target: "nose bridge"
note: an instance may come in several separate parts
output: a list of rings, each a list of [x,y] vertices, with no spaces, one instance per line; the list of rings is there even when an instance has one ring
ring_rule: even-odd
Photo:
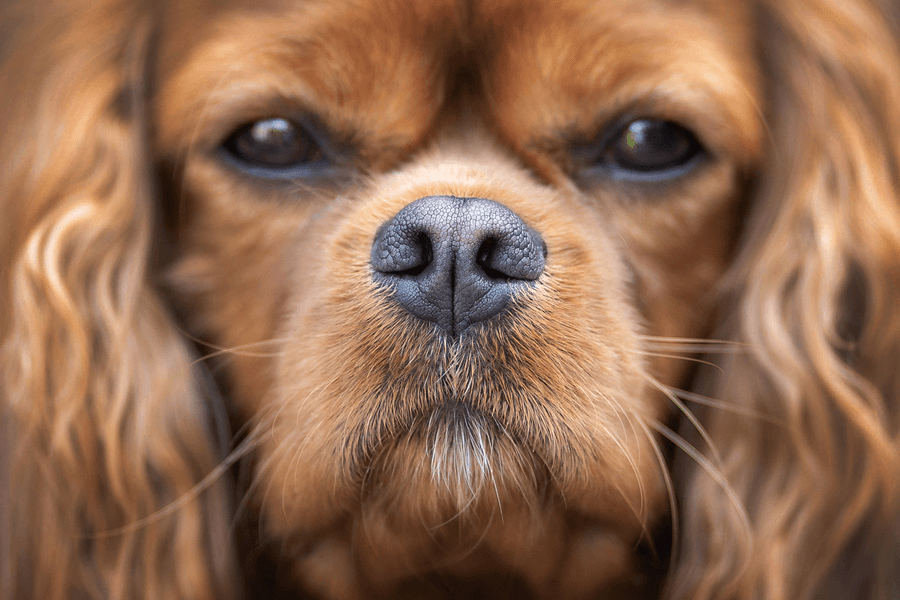
[[[503,162],[511,165],[516,163],[503,141],[497,135],[497,125],[492,117],[490,108],[479,83],[457,84],[449,94],[429,133],[431,149],[449,159],[475,167],[484,162]],[[478,74],[471,74],[471,78],[476,79]]]
[[[373,279],[391,290],[396,301],[414,316],[434,323],[451,335],[460,335],[472,324],[484,321],[502,312],[517,289],[534,284],[543,271],[546,248],[539,234],[530,228],[509,208],[486,198],[462,198],[451,196],[428,196],[410,203],[384,224],[376,234],[371,253]]]

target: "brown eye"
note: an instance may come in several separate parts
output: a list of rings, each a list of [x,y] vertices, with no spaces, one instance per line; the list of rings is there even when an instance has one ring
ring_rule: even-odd
[[[325,158],[321,147],[312,134],[301,126],[283,118],[270,118],[245,125],[236,130],[223,144],[224,149],[233,158],[247,166],[277,171],[314,163]]]
[[[614,166],[622,169],[644,173],[665,171],[679,167],[687,163],[701,152],[702,148],[694,135],[687,129],[671,121],[640,119],[631,122],[614,138],[608,149],[607,160]]]

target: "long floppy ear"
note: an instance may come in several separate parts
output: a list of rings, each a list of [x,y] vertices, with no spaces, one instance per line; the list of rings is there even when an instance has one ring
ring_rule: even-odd
[[[0,380],[0,598],[64,600],[75,598],[223,599],[235,597],[236,565],[229,534],[231,492],[223,480],[202,483],[220,461],[206,402],[191,374],[192,357],[155,289],[149,269],[154,237],[154,198],[143,132],[143,80],[152,24],[147,2],[58,0],[39,7],[27,0],[0,17],[15,25],[14,38],[4,40],[6,56],[0,75],[0,298],[0,333],[3,341]]]
[[[745,344],[702,389],[721,405],[704,411],[703,421],[717,451],[705,451],[714,468],[705,470],[685,459],[676,466],[684,478],[679,500],[682,516],[681,543],[668,590],[669,597],[695,600],[731,598],[776,600],[894,598],[900,588],[900,450],[897,433],[900,416],[900,107],[900,37],[890,29],[890,16],[869,0],[761,0],[758,36],[769,85],[767,114],[771,147],[750,207],[743,249],[730,279],[727,304],[729,319],[720,335]]]

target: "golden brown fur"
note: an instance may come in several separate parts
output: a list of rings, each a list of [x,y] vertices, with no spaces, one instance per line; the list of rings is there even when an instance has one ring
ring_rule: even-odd
[[[305,592],[332,599],[466,597],[744,599],[894,598],[900,588],[900,62],[896,8],[871,0],[565,0],[290,0],[250,1],[24,0],[0,8],[0,578],[0,599],[225,599]],[[408,314],[371,278],[370,249],[379,227],[417,198],[438,195],[489,198],[511,209],[547,243],[546,268],[537,283],[514,296],[509,309],[456,337]],[[650,182],[589,175],[579,151],[621,117],[673,120],[694,132],[704,148],[704,161],[684,174]],[[222,141],[245,122],[299,113],[314,117],[343,159],[338,176],[271,181],[222,160]]]

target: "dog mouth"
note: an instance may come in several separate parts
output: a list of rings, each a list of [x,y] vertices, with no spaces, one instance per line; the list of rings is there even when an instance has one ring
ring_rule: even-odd
[[[470,328],[465,336],[451,340],[436,335],[414,361],[415,367],[403,376],[386,376],[366,416],[348,438],[357,442],[345,455],[351,462],[342,471],[353,475],[364,510],[392,514],[397,521],[414,520],[417,527],[434,530],[450,523],[465,523],[473,531],[483,531],[491,521],[521,506],[535,511],[558,510],[565,505],[574,482],[593,480],[602,484],[607,475],[614,476],[601,449],[612,443],[598,438],[610,428],[587,426],[607,404],[599,402],[600,393],[564,386],[535,375],[536,365],[527,362],[529,340],[516,338],[510,322],[515,313]],[[621,422],[621,418],[608,415],[602,420]]]
[[[401,451],[416,454],[429,465],[430,476],[438,485],[453,480],[465,481],[471,486],[481,485],[481,478],[504,471],[495,462],[498,452],[514,452],[519,463],[525,457],[528,464],[543,464],[536,438],[549,434],[541,431],[541,421],[555,420],[547,414],[539,418],[539,412],[553,413],[548,389],[543,389],[540,379],[523,377],[516,357],[510,356],[512,347],[521,347],[523,343],[508,339],[507,319],[497,318],[495,323],[475,325],[460,337],[437,335],[421,345],[418,355],[408,357],[409,369],[400,376],[392,369],[387,371],[366,419],[360,421],[352,439],[360,440],[357,471],[372,472],[372,464],[378,462],[380,456]]]
[[[418,506],[427,505],[434,509],[434,519],[441,523],[475,512],[492,512],[513,499],[542,504],[548,501],[552,477],[545,462],[528,441],[521,439],[498,419],[467,403],[455,401],[448,401],[415,418],[405,432],[383,443],[366,463],[361,496],[365,499],[371,491],[376,495],[383,490],[378,485],[370,486],[375,480],[384,479],[388,484],[387,488],[405,494],[412,490],[419,490],[423,499],[415,501]]]
[[[330,387],[343,403],[332,407],[341,427],[332,437],[341,444],[328,450],[337,458],[334,469],[359,497],[371,499],[415,489],[438,523],[463,512],[496,510],[497,498],[542,504],[575,488],[585,497],[608,478],[634,479],[633,467],[625,456],[647,442],[626,401],[613,396],[620,393],[619,366],[553,340],[544,329],[548,326],[514,296],[503,314],[469,327],[463,336],[450,336],[431,324],[403,315],[388,321],[388,326],[355,339],[348,352],[334,356],[337,374]],[[403,499],[393,498],[390,502],[419,510]],[[311,427],[321,417],[309,412]]]

